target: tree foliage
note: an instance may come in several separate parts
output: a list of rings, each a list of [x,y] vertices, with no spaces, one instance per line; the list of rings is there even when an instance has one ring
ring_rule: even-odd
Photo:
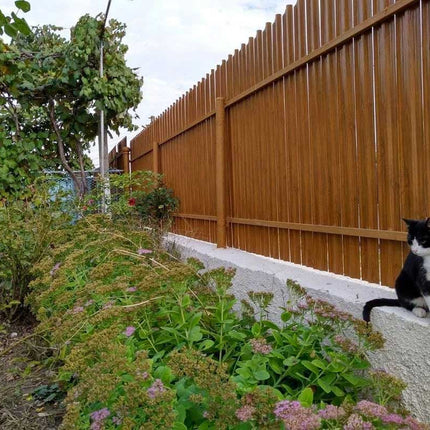
[[[0,9],[0,35],[4,35],[2,34],[5,33],[12,38],[16,36],[20,33],[27,35],[30,34],[31,31],[25,19],[18,17],[17,12],[12,12],[10,16],[4,14]],[[19,11],[28,12],[31,7],[29,2],[25,0],[15,0],[15,5]]]
[[[134,112],[141,99],[140,90],[142,83],[135,70],[127,66],[125,56],[128,48],[122,41],[125,34],[125,25],[115,20],[110,21],[104,32],[104,75],[100,78],[99,63],[103,16],[93,17],[85,14],[72,29],[69,41],[61,35],[61,28],[53,26],[36,27],[29,36],[19,35],[8,45],[0,42],[0,95],[0,131],[7,135],[10,150],[0,154],[0,160],[7,156],[17,162],[16,153],[24,151],[27,156],[24,169],[29,173],[48,160],[55,162],[61,161],[61,165],[71,176],[81,194],[85,193],[85,182],[74,171],[77,164],[82,172],[84,168],[84,152],[98,134],[99,110],[104,109],[106,126],[117,133],[120,127],[133,129]],[[36,160],[31,164],[32,155],[43,154],[44,161]],[[0,188],[3,177],[0,170]]]

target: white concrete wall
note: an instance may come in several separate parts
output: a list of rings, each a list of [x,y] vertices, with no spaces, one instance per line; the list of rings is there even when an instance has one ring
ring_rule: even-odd
[[[283,261],[257,255],[231,248],[219,249],[213,244],[169,233],[167,241],[179,251],[183,259],[194,257],[201,261],[208,270],[222,266],[236,269],[236,275],[233,280],[232,291],[238,299],[247,298],[247,291],[266,291],[274,294],[271,316],[275,321],[281,313],[280,307],[285,306],[288,299],[287,278],[297,282],[313,296],[327,301],[335,305],[340,309],[360,318],[363,305],[366,301],[379,297],[394,298],[396,293],[390,288],[342,276],[335,275]],[[374,327],[383,334],[386,341],[384,349],[372,354],[370,358],[373,367],[385,370],[399,377],[409,385],[404,393],[404,403],[414,416],[424,422],[430,422],[430,318],[416,318],[412,313],[400,308],[373,308],[371,318]]]

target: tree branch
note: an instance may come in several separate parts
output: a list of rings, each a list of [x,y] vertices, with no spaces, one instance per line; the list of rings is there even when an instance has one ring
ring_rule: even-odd
[[[58,152],[61,162],[65,169],[70,175],[75,185],[79,192],[79,196],[82,197],[84,193],[84,190],[82,184],[82,179],[81,182],[73,171],[68,162],[65,155],[64,144],[58,125],[55,118],[55,107],[53,99],[50,99],[48,103],[48,112],[51,124],[52,127],[57,137],[57,144]]]

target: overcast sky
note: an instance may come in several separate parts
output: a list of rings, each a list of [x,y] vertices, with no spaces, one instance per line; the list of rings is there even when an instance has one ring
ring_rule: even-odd
[[[127,58],[129,67],[139,67],[139,74],[144,78],[143,99],[138,110],[139,119],[135,123],[140,126],[147,124],[151,115],[157,116],[179,97],[231,54],[259,30],[264,28],[267,21],[273,22],[276,13],[283,13],[287,4],[293,4],[296,0],[112,0],[109,16],[127,24],[127,35],[124,42],[130,47]],[[94,16],[106,10],[107,0],[30,0],[32,9],[24,16],[31,25],[50,24],[70,28],[83,15],[88,13]],[[14,0],[0,0],[0,9],[4,11],[13,10]],[[98,152],[95,146],[89,154],[98,167]],[[109,143],[109,150],[118,142],[120,138],[116,138]]]

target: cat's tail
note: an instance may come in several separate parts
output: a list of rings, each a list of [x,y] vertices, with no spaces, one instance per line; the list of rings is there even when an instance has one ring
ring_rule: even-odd
[[[382,298],[380,299],[376,299],[366,302],[363,309],[363,320],[367,322],[370,322],[370,315],[371,311],[374,307],[387,306],[393,306],[400,307],[401,305],[398,299],[386,299]]]

